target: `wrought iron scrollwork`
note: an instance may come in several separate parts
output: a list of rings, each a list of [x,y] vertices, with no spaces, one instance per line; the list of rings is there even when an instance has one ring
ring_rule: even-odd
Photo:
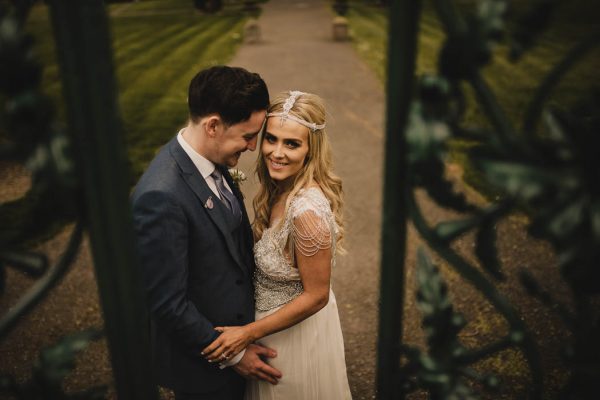
[[[15,8],[3,3],[0,8],[0,57],[2,68],[0,84],[4,106],[2,110],[2,146],[0,152],[2,159],[26,164],[32,175],[32,186],[27,196],[33,199],[29,210],[35,215],[45,216],[32,221],[38,226],[50,223],[52,219],[70,217],[77,213],[76,204],[73,199],[77,197],[77,180],[73,162],[68,152],[68,140],[64,132],[55,125],[53,110],[50,101],[41,93],[41,67],[35,62],[32,50],[32,37],[23,32],[23,24],[31,3],[17,1]],[[10,313],[0,320],[0,338],[6,335],[18,317],[31,308],[62,276],[71,262],[81,241],[81,225],[75,228],[66,252],[56,266],[48,269],[48,261],[44,255],[18,248],[31,232],[31,227],[28,223],[11,225],[5,222],[0,243],[0,290],[5,286],[5,266],[13,267],[34,277],[42,277],[37,284]],[[11,210],[11,204],[1,204],[0,214],[5,218]],[[50,208],[55,212],[46,213]]]
[[[397,393],[407,393],[417,388],[426,389],[433,399],[480,398],[474,387],[497,389],[499,380],[493,376],[479,376],[468,366],[509,347],[518,347],[528,362],[531,380],[527,398],[541,399],[543,391],[542,368],[539,351],[534,339],[516,309],[496,287],[505,277],[495,248],[497,241],[495,226],[499,220],[515,210],[527,210],[531,217],[528,228],[531,235],[550,242],[557,254],[562,275],[571,290],[575,306],[573,310],[558,301],[525,270],[521,271],[521,281],[529,293],[560,314],[571,333],[564,350],[570,378],[559,398],[582,399],[594,392],[594,383],[600,379],[600,320],[592,298],[600,292],[600,164],[598,153],[600,146],[600,97],[597,90],[570,111],[544,107],[550,92],[567,72],[600,42],[600,32],[593,33],[575,46],[542,81],[531,102],[520,130],[507,116],[480,71],[492,61],[492,46],[506,35],[505,18],[508,2],[504,0],[479,0],[477,12],[464,17],[452,0],[433,0],[435,10],[447,33],[447,39],[440,53],[438,74],[420,77],[416,96],[412,103],[406,133],[409,189],[407,195],[410,219],[429,247],[483,295],[510,326],[505,336],[480,349],[470,349],[463,346],[456,336],[466,323],[453,309],[443,282],[423,250],[419,251],[417,271],[419,305],[427,340],[427,351],[405,345],[400,349],[405,361],[398,371]],[[503,194],[496,202],[484,208],[470,204],[459,194],[455,193],[444,175],[448,142],[456,137],[478,142],[469,155],[471,163]],[[557,1],[542,0],[516,22],[509,56],[515,61],[535,43],[536,37],[543,31]],[[423,188],[439,205],[459,212],[463,217],[429,226],[415,195],[415,188]],[[462,86],[465,82],[470,86],[489,123],[490,128],[463,127],[462,120],[465,104]],[[475,254],[482,268],[478,268],[450,246],[459,236],[472,231],[476,232]],[[536,129],[540,120],[544,121],[544,130]],[[469,385],[468,381],[480,382],[479,386]]]
[[[400,380],[404,387],[400,390],[406,391],[418,387],[428,388],[432,399],[477,399],[474,390],[464,381],[468,379],[478,382],[491,391],[497,389],[500,383],[499,379],[493,375],[482,376],[469,366],[475,362],[493,353],[504,349],[521,341],[521,337],[515,333],[498,342],[476,351],[466,348],[459,339],[458,334],[467,323],[461,314],[454,311],[447,294],[447,287],[441,278],[437,269],[431,262],[425,252],[420,248],[418,255],[417,279],[419,287],[417,295],[418,306],[423,316],[423,325],[427,336],[428,352],[423,353],[414,347],[404,346],[402,350],[408,361],[400,371],[400,376],[407,377]]]
[[[30,1],[17,1],[12,7],[5,3],[0,4],[0,88],[2,100],[0,159],[25,164],[32,175],[32,186],[23,199],[0,205],[0,214],[3,218],[3,234],[0,241],[0,295],[7,285],[5,268],[11,267],[37,279],[31,287],[0,319],[0,339],[5,338],[23,316],[30,312],[66,274],[72,264],[81,244],[83,235],[83,224],[78,222],[72,230],[71,236],[62,255],[54,265],[50,266],[46,256],[23,248],[22,243],[30,239],[32,231],[43,231],[56,220],[70,220],[80,216],[78,179],[75,172],[75,164],[69,153],[70,140],[56,122],[52,104],[41,91],[41,68],[35,60],[32,50],[33,38],[24,32],[23,26],[31,5]],[[75,355],[91,341],[100,338],[99,330],[90,330],[65,337],[55,345],[43,350],[33,372],[31,379],[23,384],[17,384],[14,378],[7,375],[0,377],[0,390],[15,395],[19,399],[42,398],[98,398],[105,390],[101,388],[94,388],[85,393],[67,396],[61,387],[62,380],[73,367]],[[28,204],[29,219],[9,221],[7,217],[19,202]]]
[[[32,379],[20,385],[11,376],[0,376],[0,392],[6,392],[10,393],[20,400],[33,399],[88,400],[98,400],[106,398],[106,386],[96,386],[74,394],[66,394],[62,387],[62,381],[73,368],[76,354],[88,346],[89,342],[99,339],[102,335],[101,331],[90,329],[61,338],[58,343],[43,350],[33,368]]]
[[[72,264],[82,241],[84,227],[89,231],[105,324],[104,328],[110,349],[116,389],[121,399],[157,399],[157,390],[152,380],[144,306],[134,251],[128,199],[128,187],[116,100],[108,24],[104,3],[95,0],[49,1],[69,120],[68,130],[57,122],[51,102],[41,91],[41,67],[35,60],[32,50],[33,38],[24,32],[23,25],[33,1],[28,0],[0,3],[0,100],[3,106],[0,110],[0,159],[25,165],[31,173],[31,190],[20,200],[0,204],[2,227],[0,238],[0,295],[7,284],[5,267],[13,267],[38,279],[0,320],[0,339],[4,338],[22,316],[29,312],[59,282]],[[106,388],[93,388],[77,394],[65,394],[60,382],[74,366],[75,355],[89,343],[103,335],[98,329],[92,329],[65,337],[58,343],[42,351],[28,383],[19,384],[10,376],[0,376],[0,391],[9,392],[20,399],[87,399],[103,397]],[[58,220],[63,227],[65,222],[76,221],[66,248],[56,264],[50,267],[45,255],[27,250],[25,244],[34,235],[54,225]],[[17,205],[22,206],[18,218],[11,218]]]

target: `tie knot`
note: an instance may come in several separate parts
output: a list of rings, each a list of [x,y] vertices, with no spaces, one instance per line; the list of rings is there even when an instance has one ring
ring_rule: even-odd
[[[217,169],[219,168],[215,168],[215,169],[211,174],[211,175],[215,181],[220,181],[222,178],[222,173]]]

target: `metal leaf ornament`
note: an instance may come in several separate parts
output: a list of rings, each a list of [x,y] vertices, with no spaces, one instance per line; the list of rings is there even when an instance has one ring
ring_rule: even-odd
[[[41,92],[42,68],[34,57],[32,36],[24,31],[22,18],[26,15],[32,1],[15,2],[16,9],[4,3],[0,4],[0,77],[0,96],[4,104],[0,109],[3,139],[0,143],[0,154],[2,158],[22,163],[32,172],[32,189],[21,199],[0,204],[0,217],[5,223],[4,229],[0,236],[0,252],[4,251],[4,247],[21,245],[27,239],[31,232],[39,232],[51,226],[57,218],[72,219],[77,215],[79,206],[78,179],[67,135],[55,121],[54,108],[49,98]],[[23,216],[15,217],[15,213],[27,208],[28,220]]]
[[[94,387],[78,393],[68,394],[64,392],[62,385],[64,379],[75,366],[75,357],[93,341],[98,340],[103,334],[98,330],[90,329],[62,338],[58,343],[43,350],[35,365],[31,379],[24,383],[17,383],[11,376],[0,376],[0,390],[14,395],[18,400],[31,399],[73,400],[98,400],[106,398],[106,386]]]
[[[422,315],[422,322],[426,336],[428,349],[426,353],[414,347],[407,346],[403,347],[403,354],[408,360],[401,373],[416,375],[417,386],[428,390],[432,399],[470,399],[475,400],[479,398],[473,391],[468,383],[468,379],[479,381],[488,389],[493,389],[497,387],[499,381],[494,377],[481,377],[468,367],[470,350],[464,347],[458,338],[458,334],[466,324],[463,316],[455,312],[448,296],[447,288],[440,275],[437,268],[431,262],[424,250],[420,247],[418,254],[417,280],[418,284],[417,303]],[[404,387],[411,387],[410,381],[404,381]]]
[[[450,93],[451,89],[448,82],[444,78],[429,76],[424,76],[420,84],[420,101],[415,101],[412,106],[407,133],[407,141],[409,150],[408,161],[412,171],[411,176],[413,186],[425,188],[430,196],[443,206],[462,212],[473,210],[472,206],[468,204],[462,194],[454,192],[451,183],[444,178],[445,164],[447,153],[447,142],[451,135],[451,130],[448,121],[453,118],[450,106]]]
[[[476,71],[488,63],[492,56],[493,46],[502,38],[504,27],[503,18],[507,8],[506,0],[485,0],[478,2],[478,13],[469,15],[463,21],[457,17],[457,13],[452,11],[452,7],[445,6],[438,6],[440,10],[440,16],[444,21],[448,29],[449,34],[440,54],[439,63],[439,70],[441,74],[452,81],[467,79]],[[436,3],[446,3],[441,0]]]
[[[600,179],[600,135],[600,110],[598,97],[594,97],[593,102],[573,112],[549,110],[545,113],[546,134],[544,138],[531,139],[529,145],[534,151],[531,158],[511,158],[494,154],[474,154],[474,158],[492,183],[500,187],[509,195],[514,197],[530,210],[533,217],[530,229],[531,235],[549,240],[557,250],[562,273],[573,288],[591,294],[600,292],[600,192],[598,183]]]
[[[471,216],[465,218],[440,222],[435,227],[435,232],[438,238],[447,243],[449,243],[472,229],[478,229],[477,233],[475,253],[478,258],[481,262],[482,267],[496,279],[504,281],[505,277],[501,271],[501,267],[496,246],[496,222],[510,210],[510,202],[503,202],[503,203],[490,206],[483,210],[479,210]]]
[[[36,60],[33,50],[33,37],[24,31],[24,21],[34,1],[25,0],[12,2],[0,2],[0,95],[2,102],[0,109],[1,136],[0,141],[0,157],[4,160],[21,163],[31,171],[32,186],[26,195],[17,200],[0,203],[0,219],[3,223],[0,239],[0,295],[5,287],[5,267],[12,267],[33,277],[39,278],[0,319],[0,337],[4,337],[31,308],[37,304],[62,277],[71,263],[81,240],[81,225],[75,228],[66,250],[56,264],[50,269],[45,255],[23,250],[28,240],[46,229],[50,229],[61,218],[69,219],[78,215],[79,196],[77,172],[69,147],[68,137],[55,121],[54,109],[50,100],[41,90],[42,68]],[[30,381],[22,384],[9,376],[0,376],[0,389],[4,392],[10,392],[20,399],[53,399],[98,398],[98,391],[94,389],[81,394],[68,395],[63,392],[61,383],[66,374],[73,368],[75,355],[90,341],[99,338],[98,332],[86,331],[63,339],[59,344],[43,351],[35,367]]]
[[[501,40],[505,30],[504,16],[509,2],[502,0],[477,0],[478,10],[463,18],[461,8],[451,0],[432,0],[435,10],[446,32],[447,39],[439,56],[437,77],[426,76],[419,82],[417,99],[413,104],[407,132],[408,157],[412,187],[422,187],[439,205],[468,214],[456,219],[439,222],[431,229],[413,193],[409,198],[412,222],[431,248],[483,294],[506,319],[511,327],[508,335],[480,349],[467,349],[461,345],[457,335],[465,322],[452,310],[443,281],[423,252],[419,251],[417,277],[419,281],[418,300],[428,344],[426,354],[416,347],[403,346],[402,352],[404,359],[400,391],[416,387],[426,389],[432,399],[454,399],[475,398],[467,381],[473,378],[491,389],[499,383],[494,377],[482,378],[467,367],[508,347],[518,347],[528,361],[531,377],[528,396],[534,399],[543,399],[543,379],[541,359],[534,339],[517,311],[478,268],[452,250],[451,243],[464,233],[476,230],[476,255],[483,269],[495,279],[502,280],[503,276],[498,256],[496,222],[517,206],[529,212],[531,235],[550,241],[558,254],[561,271],[572,291],[576,306],[573,310],[557,302],[527,272],[521,275],[522,281],[531,294],[560,313],[572,333],[564,352],[570,373],[569,381],[559,398],[589,398],[600,378],[600,347],[597,338],[600,334],[596,303],[592,296],[600,293],[600,130],[600,95],[596,94],[571,111],[548,109],[544,115],[545,131],[541,133],[534,129],[551,92],[566,73],[599,43],[600,32],[578,43],[542,80],[525,114],[522,132],[516,127],[503,108],[481,69],[492,60],[493,47]],[[501,196],[497,197],[499,203],[481,210],[466,203],[465,199],[453,193],[450,183],[444,177],[444,166],[447,150],[446,143],[455,137],[477,143],[469,152],[471,164],[479,168]],[[512,55],[529,48],[548,20],[556,0],[535,0],[534,13],[528,13],[518,22]],[[462,84],[468,84],[489,124],[484,128],[463,127],[465,99],[461,92]]]
[[[73,368],[76,354],[86,348],[91,341],[98,340],[101,336],[101,332],[96,330],[87,330],[63,338],[55,345],[44,350],[41,354],[35,369],[35,375],[42,381],[50,385],[60,385],[60,383]]]

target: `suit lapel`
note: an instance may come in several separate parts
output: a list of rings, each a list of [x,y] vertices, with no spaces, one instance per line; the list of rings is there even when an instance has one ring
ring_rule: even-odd
[[[222,233],[228,248],[233,258],[243,271],[248,271],[241,259],[239,251],[233,240],[230,228],[220,208],[216,203],[222,201],[212,192],[196,167],[180,145],[175,137],[169,144],[170,152],[182,171],[182,176],[185,181],[198,198],[202,207]],[[242,208],[244,213],[246,211]]]

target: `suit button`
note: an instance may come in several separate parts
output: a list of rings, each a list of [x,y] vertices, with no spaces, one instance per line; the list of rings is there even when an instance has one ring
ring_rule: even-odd
[[[241,320],[243,318],[243,314],[238,313],[236,316],[238,320]]]
[[[243,284],[243,280],[241,279],[239,279],[235,281],[236,285],[241,285]]]

